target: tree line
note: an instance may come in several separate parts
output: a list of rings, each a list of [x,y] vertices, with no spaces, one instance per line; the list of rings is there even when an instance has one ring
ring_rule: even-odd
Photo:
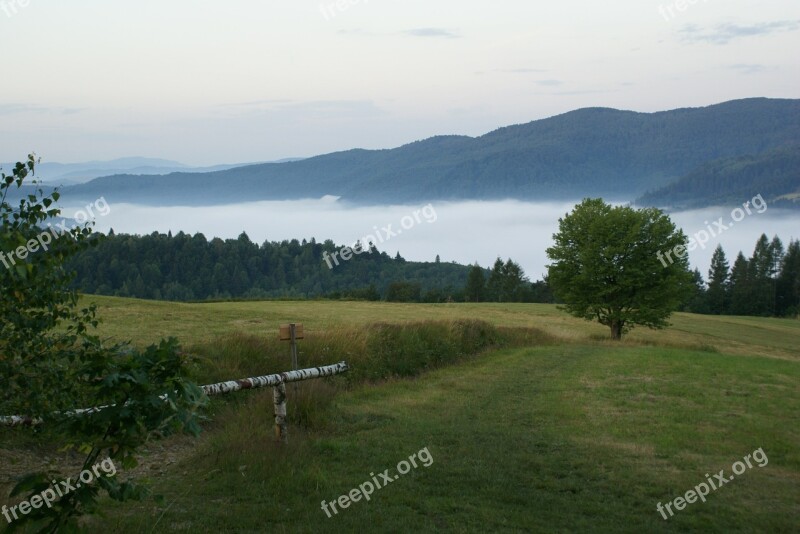
[[[704,314],[795,317],[800,311],[800,240],[791,240],[786,248],[778,235],[771,240],[763,233],[757,242],[750,258],[739,252],[731,267],[722,246],[718,246],[713,254],[706,284],[698,270],[694,274],[696,287],[693,297],[686,307],[687,311]]]
[[[104,295],[178,301],[227,299],[288,298],[322,298],[401,302],[527,302],[552,303],[556,301],[547,278],[532,283],[517,262],[498,258],[491,268],[444,262],[410,262],[397,253],[393,257],[370,246],[370,253],[356,256],[330,270],[324,263],[324,254],[338,249],[330,239],[324,242],[289,240],[256,244],[243,232],[237,239],[208,239],[202,234],[151,234],[142,236],[111,233],[106,236],[98,235],[96,246],[79,251],[67,265],[77,273],[72,287],[85,292]],[[762,234],[749,260],[740,252],[731,267],[721,246],[715,250],[706,282],[700,272],[695,269],[693,291],[681,309],[693,313],[765,316],[796,316],[800,310],[800,242],[793,239],[786,248],[777,236],[771,240]]]
[[[115,296],[178,301],[274,298],[322,298],[401,302],[553,302],[545,282],[531,283],[519,265],[510,259],[505,262],[499,258],[492,269],[444,262],[437,256],[434,262],[408,262],[398,253],[391,256],[370,244],[368,253],[357,255],[330,270],[324,261],[325,254],[339,249],[330,239],[324,242],[289,240],[256,244],[244,232],[236,239],[208,239],[201,233],[190,235],[180,232],[175,235],[156,233],[141,236],[115,233],[111,230],[108,235],[95,234],[95,246],[83,250],[71,259],[68,265],[76,274],[72,287],[87,293]]]
[[[236,239],[208,239],[201,233],[190,235],[180,232],[174,235],[154,232],[148,235],[115,234],[112,229],[107,236],[98,235],[93,246],[70,260],[69,267],[77,273],[73,286],[85,292],[104,295],[178,301],[219,299],[296,298],[315,298],[319,297],[375,299],[385,297],[392,282],[410,282],[419,284],[421,298],[440,293],[454,294],[465,285],[469,268],[455,263],[436,262],[408,262],[398,253],[393,257],[371,245],[369,251],[329,269],[323,258],[339,248],[331,241],[319,242],[293,239],[276,242],[253,243],[245,232]]]

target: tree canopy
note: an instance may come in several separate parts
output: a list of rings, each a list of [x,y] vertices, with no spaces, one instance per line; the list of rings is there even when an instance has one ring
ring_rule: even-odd
[[[206,399],[199,388],[186,379],[183,360],[175,340],[164,341],[142,352],[124,345],[106,345],[92,332],[98,321],[94,306],[80,309],[76,292],[69,286],[72,276],[63,262],[90,244],[91,227],[84,225],[66,229],[60,224],[56,226],[58,192],[45,196],[41,189],[29,189],[30,193],[14,204],[7,201],[9,190],[20,188],[35,169],[36,160],[33,156],[15,165],[10,175],[0,172],[0,325],[0,416],[22,415],[43,422],[58,447],[85,453],[84,470],[107,458],[126,468],[136,465],[134,452],[154,435],[167,435],[178,430],[199,431],[194,410]],[[129,480],[121,484],[116,478],[98,477],[96,485],[84,485],[62,496],[51,506],[38,508],[21,518],[14,528],[26,522],[47,522],[47,531],[74,530],[78,515],[96,510],[100,490],[119,501],[143,496],[146,491]],[[42,472],[23,477],[12,491],[12,496],[26,494],[31,498],[49,487],[56,473]],[[75,413],[76,409],[103,406],[93,413]]]
[[[565,303],[565,309],[574,316],[597,321],[609,327],[613,339],[620,339],[624,333],[636,325],[658,328],[668,326],[667,318],[690,296],[694,278],[688,267],[687,238],[660,210],[649,208],[638,210],[628,207],[614,207],[599,199],[586,199],[559,221],[559,231],[554,236],[555,244],[546,251],[553,263],[548,266],[548,280],[557,298]],[[672,263],[660,260],[667,251],[672,251]]]

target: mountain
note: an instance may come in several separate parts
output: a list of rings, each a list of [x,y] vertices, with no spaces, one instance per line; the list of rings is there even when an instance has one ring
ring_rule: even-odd
[[[667,186],[646,194],[636,200],[636,204],[653,205],[674,210],[704,207],[713,204],[721,205],[740,202],[749,198],[756,194],[761,194],[772,206],[800,208],[800,144],[768,151],[761,154],[722,159],[702,165],[679,180]]]
[[[37,179],[48,185],[73,185],[87,182],[99,177],[121,174],[144,175],[164,175],[177,172],[192,173],[205,173],[226,170],[250,164],[226,164],[203,167],[193,167],[174,161],[155,158],[129,157],[105,161],[94,161],[68,164],[53,162],[43,162],[37,165],[36,170]],[[15,164],[11,163],[0,164],[3,169],[11,170]],[[288,159],[280,161],[297,161],[297,159]]]
[[[461,136],[439,136],[388,150],[354,149],[293,162],[250,165],[212,173],[175,173],[164,176],[119,175],[99,178],[85,184],[63,188],[64,197],[88,201],[104,196],[109,202],[131,202],[155,205],[207,205],[271,199],[279,200],[336,196],[355,203],[393,203],[475,199],[566,200],[589,196],[602,196],[610,199],[629,200],[668,185],[712,161],[761,153],[800,142],[800,100],[755,98],[728,102],[707,107],[648,113],[599,108],[582,109],[543,120],[502,128],[476,138]]]

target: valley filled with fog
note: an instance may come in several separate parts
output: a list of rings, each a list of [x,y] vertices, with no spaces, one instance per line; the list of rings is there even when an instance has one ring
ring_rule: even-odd
[[[442,262],[476,263],[489,268],[497,257],[511,258],[520,263],[531,280],[538,280],[546,270],[546,248],[550,246],[560,218],[570,211],[575,203],[533,203],[513,201],[436,203],[421,205],[369,206],[352,206],[332,198],[316,200],[290,201],[269,201],[207,207],[152,207],[129,204],[111,204],[107,214],[96,218],[96,230],[105,233],[112,229],[118,233],[147,234],[154,232],[201,232],[208,238],[236,238],[243,230],[253,242],[312,239],[319,241],[330,239],[340,246],[349,245],[362,238],[373,239],[378,249],[393,256],[398,252],[409,261],[434,261],[438,254]],[[712,253],[717,244],[722,244],[731,263],[740,249],[749,258],[759,236],[764,232],[770,237],[777,234],[786,244],[792,238],[800,238],[800,213],[773,209],[751,209],[751,215],[744,212],[742,220],[731,225],[731,213],[737,206],[722,207],[673,213],[670,218],[690,237],[705,231],[709,238],[704,248],[698,247],[689,253],[691,262],[706,277]],[[65,206],[62,214],[68,218],[82,208],[78,206]],[[721,217],[724,230],[714,223]]]

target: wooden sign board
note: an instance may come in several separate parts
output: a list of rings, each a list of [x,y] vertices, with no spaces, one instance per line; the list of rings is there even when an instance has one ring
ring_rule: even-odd
[[[291,340],[291,324],[287,324],[283,325],[280,325],[279,332],[281,341]],[[295,339],[304,339],[303,327],[303,323],[298,323],[294,325],[295,327]]]

